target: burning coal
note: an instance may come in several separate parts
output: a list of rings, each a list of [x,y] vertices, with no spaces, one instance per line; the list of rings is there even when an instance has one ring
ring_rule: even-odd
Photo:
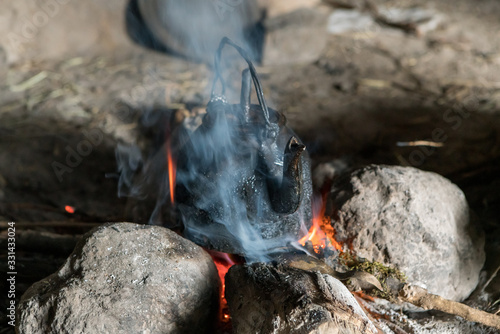
[[[220,321],[225,322],[229,322],[230,318],[227,302],[225,295],[225,277],[230,268],[234,265],[243,263],[242,259],[234,259],[228,254],[211,250],[213,251],[208,251],[213,260],[218,272],[221,285],[219,305],[219,317]]]
[[[132,186],[132,175],[140,184],[127,190],[132,195],[144,195],[144,183],[159,182],[157,206],[153,216],[165,205],[173,204],[182,221],[184,236],[205,247],[229,253],[238,253],[254,260],[265,260],[268,253],[297,240],[306,234],[312,220],[312,211],[311,207],[312,189],[309,158],[304,145],[293,131],[286,126],[286,119],[281,113],[267,106],[255,68],[244,50],[225,37],[221,42],[215,57],[215,76],[211,98],[201,125],[193,130],[183,126],[168,134],[163,152],[145,161],[138,155],[138,149],[117,148],[117,156],[121,171],[120,185]],[[226,87],[220,68],[222,49],[227,45],[234,47],[246,61],[248,68],[243,71],[240,103],[229,104],[225,95]],[[252,82],[258,99],[258,104],[251,104]],[[222,92],[216,92],[219,84]]]

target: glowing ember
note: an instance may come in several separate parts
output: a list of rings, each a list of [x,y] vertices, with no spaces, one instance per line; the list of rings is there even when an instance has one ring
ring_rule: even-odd
[[[211,256],[217,268],[221,284],[220,301],[220,320],[223,322],[227,322],[230,320],[229,309],[228,311],[227,301],[225,298],[225,277],[230,267],[238,263],[232,259],[229,254],[224,253],[216,251],[211,250],[207,252],[211,255]]]
[[[176,177],[176,163],[172,155],[171,142],[172,141],[168,140],[166,145],[168,170],[169,185],[170,193],[170,199],[172,204],[174,204],[175,189]]]
[[[65,207],[65,211],[72,214],[75,212],[75,208],[71,206],[67,205]]]
[[[320,253],[320,250],[328,246],[335,248],[337,250],[341,250],[341,245],[334,239],[335,232],[330,223],[330,217],[325,216],[325,212],[326,196],[318,197],[313,197],[313,223],[307,235],[306,235],[298,241],[304,247],[307,241],[311,242],[316,253]]]

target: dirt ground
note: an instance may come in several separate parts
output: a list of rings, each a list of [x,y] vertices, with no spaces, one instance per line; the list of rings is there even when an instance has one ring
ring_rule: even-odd
[[[285,112],[289,124],[306,143],[314,164],[339,159],[353,167],[374,163],[412,166],[444,175],[463,188],[474,214],[487,234],[487,259],[483,284],[500,265],[500,2],[493,0],[441,0],[432,2],[415,0],[373,1],[377,5],[399,8],[419,7],[430,8],[444,17],[438,28],[421,33],[381,24],[375,29],[328,35],[327,45],[314,61],[291,65],[257,66],[270,105]],[[164,130],[151,125],[161,118],[156,110],[168,111],[205,105],[208,100],[212,76],[211,67],[123,42],[112,51],[66,54],[62,57],[31,58],[10,62],[6,57],[0,71],[0,169],[0,221],[31,222],[66,222],[147,221],[149,212],[130,211],[130,200],[117,197],[115,150],[117,143],[136,143],[145,148],[157,139]],[[46,268],[24,278],[18,297],[29,284],[47,275],[66,254],[48,255]],[[497,310],[500,297],[500,276],[488,285],[489,298],[480,305],[486,309]],[[65,234],[81,233],[85,228],[56,225],[50,230]],[[29,267],[33,261],[31,253],[19,251],[18,265]],[[73,214],[64,209],[67,205],[76,208]],[[414,141],[428,141],[421,147]],[[86,139],[90,147],[81,147]]]

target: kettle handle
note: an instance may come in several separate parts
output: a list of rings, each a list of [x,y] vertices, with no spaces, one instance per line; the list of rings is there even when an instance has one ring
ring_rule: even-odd
[[[247,54],[245,50],[236,44],[230,39],[228,37],[224,37],[221,41],[217,50],[214,58],[215,76],[211,95],[212,99],[216,97],[215,91],[215,87],[218,80],[220,80],[222,87],[222,95],[226,94],[225,93],[225,82],[221,74],[220,67],[220,62],[222,50],[226,44],[227,44],[235,48],[241,56],[247,62],[253,81],[259,103],[263,113],[266,124],[269,127],[273,127],[270,121],[269,112],[264,96],[261,84],[259,79],[255,68],[252,62]]]

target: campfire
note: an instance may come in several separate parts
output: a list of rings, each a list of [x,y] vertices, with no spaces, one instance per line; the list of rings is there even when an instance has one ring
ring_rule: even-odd
[[[441,282],[431,282],[426,275],[434,275],[443,269],[427,268],[428,274],[410,270],[406,276],[404,270],[408,267],[407,258],[399,259],[391,240],[392,236],[379,240],[386,226],[403,224],[415,214],[412,203],[428,206],[437,218],[443,209],[431,197],[420,199],[420,188],[429,182],[437,184],[443,193],[440,197],[453,196],[448,204],[454,210],[444,209],[445,219],[463,221],[463,229],[468,223],[468,211],[461,192],[447,180],[417,170],[385,166],[371,166],[349,173],[330,165],[320,165],[317,173],[323,181],[313,192],[310,159],[305,145],[286,124],[285,115],[268,107],[256,69],[246,51],[227,38],[223,38],[215,56],[215,76],[211,97],[205,111],[197,115],[188,112],[180,117],[175,113],[168,114],[162,147],[151,159],[133,164],[140,169],[128,170],[137,150],[131,147],[118,146],[117,155],[121,176],[119,193],[139,196],[148,190],[158,197],[149,223],[165,225],[205,249],[210,255],[218,274],[217,299],[210,302],[218,306],[217,312],[207,312],[196,321],[215,316],[215,328],[219,331],[280,333],[300,331],[306,333],[376,333],[392,331],[402,324],[386,316],[396,311],[401,303],[410,303],[425,309],[434,309],[500,329],[499,317],[457,302],[472,291],[478,279],[475,271],[462,273],[469,285],[452,278],[452,288],[438,291]],[[225,94],[229,90],[222,70],[223,50],[226,45],[233,47],[244,60],[248,68],[243,69],[239,104],[230,104]],[[466,264],[475,268],[482,265],[485,256],[469,236],[461,237],[469,254]],[[417,242],[410,234],[405,242],[408,247],[415,242],[426,246],[435,242],[427,230],[425,218],[419,218],[410,224],[422,224]],[[85,262],[83,253],[94,236],[89,234],[76,248],[73,257],[82,258],[82,268],[90,267]],[[62,284],[59,277],[70,277],[67,271],[74,265],[67,263],[56,276],[49,277],[51,287]],[[398,177],[405,174],[417,181],[406,191]],[[369,226],[370,219],[357,211],[362,209],[368,213],[372,210],[377,222]],[[366,246],[358,233],[373,234],[370,246]],[[26,310],[33,305],[41,309],[45,308],[39,299],[35,304],[23,304]],[[259,103],[252,104],[252,83]],[[68,204],[64,209],[71,215],[76,209]],[[30,311],[23,311],[21,321],[27,321]],[[119,273],[108,276],[107,282],[113,282]],[[135,281],[147,282],[149,274]],[[135,227],[123,229],[128,233],[134,233]],[[368,254],[373,260],[364,259],[359,254]],[[179,327],[186,321],[179,314]],[[390,305],[381,305],[377,300],[386,300]],[[116,251],[127,247],[120,243]],[[99,229],[95,234],[106,233],[104,229]],[[434,245],[434,252],[444,253]],[[344,177],[334,177],[341,171]],[[399,217],[401,223],[390,220]],[[382,212],[379,203],[385,203]],[[28,296],[37,294],[28,290]]]
[[[244,50],[227,38],[223,38],[215,56],[215,76],[211,98],[201,119],[194,121],[195,116],[183,116],[181,122],[169,123],[163,159],[155,158],[155,164],[148,164],[141,172],[145,175],[151,174],[157,163],[164,159],[166,168],[160,173],[168,186],[161,187],[159,197],[167,200],[157,202],[156,211],[175,212],[176,228],[183,236],[204,247],[213,258],[220,278],[219,319],[220,326],[229,326],[233,312],[236,332],[270,331],[277,312],[283,324],[278,326],[278,331],[291,330],[290,323],[297,321],[309,331],[335,326],[354,332],[378,332],[374,322],[388,310],[372,305],[376,298],[409,303],[462,316],[467,319],[495,326],[497,319],[493,316],[452,301],[441,298],[410,282],[402,271],[375,261],[370,262],[356,255],[357,251],[352,238],[338,241],[333,221],[340,219],[336,200],[334,178],[330,175],[324,179],[315,193],[312,189],[309,157],[305,146],[293,131],[287,127],[284,115],[268,107],[256,69]],[[224,94],[228,88],[221,69],[222,52],[226,44],[235,48],[248,66],[242,73],[240,100],[238,104],[230,104]],[[272,282],[260,271],[273,272],[273,276],[296,277],[296,282],[273,287],[300,298],[315,298],[322,301],[300,306],[289,300],[290,308],[281,309],[277,306],[283,302],[283,296],[258,293]],[[312,282],[329,286],[329,294],[311,287],[307,290],[297,289],[302,284],[309,286]],[[345,285],[323,281],[324,277],[309,277],[311,272],[341,280]],[[318,311],[318,306],[324,313],[322,320],[303,320]],[[259,104],[251,104],[252,82]],[[251,319],[256,316],[261,319],[255,325]],[[267,306],[274,311],[262,312]]]
[[[24,333],[46,332],[153,333],[496,333],[500,328],[497,192],[499,142],[496,134],[500,129],[492,106],[498,86],[487,80],[476,81],[467,76],[455,82],[455,72],[433,73],[450,51],[472,69],[477,62],[494,63],[499,61],[492,51],[471,48],[454,33],[446,36],[440,23],[447,20],[429,8],[406,8],[400,11],[367,2],[362,5],[325,0],[313,5],[246,2],[190,2],[179,12],[168,8],[168,18],[161,15],[170,0],[137,1],[127,4],[127,17],[155,35],[151,45],[158,53],[130,47],[130,55],[68,58],[61,62],[29,62],[9,69],[5,87],[0,87],[6,98],[2,110],[5,152],[14,153],[12,162],[0,162],[0,210],[7,221],[2,236],[9,261],[8,330]],[[77,5],[48,3],[42,6],[56,16]],[[194,32],[228,30],[231,37],[190,35]],[[211,21],[201,14],[215,10],[217,17]],[[98,16],[103,23],[117,15]],[[35,43],[36,37],[22,42],[23,46]],[[25,16],[42,18],[43,11]]]

